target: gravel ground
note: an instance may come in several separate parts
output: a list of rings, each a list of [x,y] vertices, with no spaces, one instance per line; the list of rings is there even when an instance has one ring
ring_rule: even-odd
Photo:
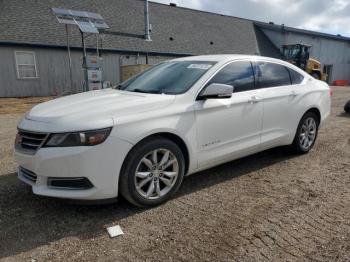
[[[294,155],[284,148],[273,149],[196,174],[185,179],[181,189],[174,199],[159,207],[146,210],[135,208],[122,200],[116,204],[100,206],[75,206],[59,200],[39,197],[32,195],[30,188],[18,181],[15,174],[16,165],[13,158],[12,147],[17,123],[21,116],[17,114],[0,114],[0,261],[7,261],[69,261],[89,261],[93,260],[106,261],[273,261],[350,261],[350,118],[342,114],[342,107],[350,96],[350,88],[335,88],[332,115],[321,130],[315,147],[308,155],[298,156]],[[110,240],[105,227],[120,224],[126,235]]]

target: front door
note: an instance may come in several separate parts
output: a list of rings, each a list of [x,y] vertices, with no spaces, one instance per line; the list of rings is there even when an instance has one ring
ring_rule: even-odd
[[[260,143],[260,137],[262,125],[263,109],[263,104],[259,92],[255,87],[253,70],[250,61],[239,61],[228,64],[213,77],[206,86],[212,83],[225,84],[234,86],[234,92],[231,98],[221,99],[209,99],[202,101],[195,101],[195,118],[196,120],[199,168],[203,168],[228,161],[249,154],[258,150]]]

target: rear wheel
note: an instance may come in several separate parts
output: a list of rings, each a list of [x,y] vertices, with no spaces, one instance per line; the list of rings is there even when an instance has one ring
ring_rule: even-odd
[[[181,149],[173,142],[167,139],[160,137],[156,137],[142,142],[133,149],[128,155],[122,170],[120,180],[120,191],[124,198],[133,204],[142,207],[149,207],[158,205],[165,202],[177,191],[181,184],[183,179],[185,167],[185,161]]]
[[[317,137],[318,131],[319,121],[317,115],[313,112],[307,112],[302,118],[298,126],[296,134],[292,145],[296,152],[301,153],[308,153],[312,148],[313,147]]]

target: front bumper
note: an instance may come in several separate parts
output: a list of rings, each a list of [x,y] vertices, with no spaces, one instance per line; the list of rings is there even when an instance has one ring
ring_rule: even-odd
[[[118,196],[118,189],[119,175],[122,164],[127,154],[132,147],[132,144],[117,138],[111,134],[104,143],[96,146],[88,147],[73,147],[41,148],[33,155],[28,154],[15,150],[15,156],[20,167],[18,174],[19,179],[32,186],[33,193],[38,195],[61,198],[81,200],[98,200],[114,198]],[[52,178],[85,178],[89,180],[93,186],[87,189],[60,189],[50,186],[49,179]],[[37,178],[35,180],[31,179],[20,170],[22,168],[30,172]]]

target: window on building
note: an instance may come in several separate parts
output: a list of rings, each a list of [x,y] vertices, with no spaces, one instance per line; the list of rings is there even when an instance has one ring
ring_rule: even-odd
[[[254,76],[252,66],[250,62],[246,61],[240,62],[234,62],[226,66],[222,69],[210,80],[209,84],[213,83],[230,85],[234,87],[234,92],[241,92],[255,89],[254,82]]]
[[[15,51],[16,66],[17,70],[17,75],[19,79],[33,79],[38,78],[38,75],[36,61],[35,53],[34,52],[22,51]]]
[[[287,69],[287,68],[282,65],[272,63],[264,62],[258,62],[256,67],[257,81],[259,88],[264,88],[282,86],[291,85],[291,81],[289,73]]]

